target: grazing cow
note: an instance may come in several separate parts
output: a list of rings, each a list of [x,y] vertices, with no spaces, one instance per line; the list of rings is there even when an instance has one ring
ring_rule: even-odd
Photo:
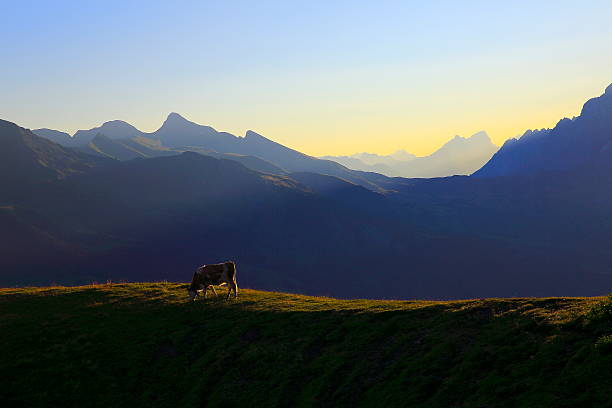
[[[191,284],[188,289],[189,296],[192,301],[198,296],[198,292],[203,290],[204,294],[204,298],[206,298],[207,288],[210,286],[215,294],[218,295],[213,285],[222,285],[227,284],[228,288],[227,298],[229,298],[233,289],[233,291],[236,298],[238,289],[236,279],[236,266],[234,262],[230,261],[224,263],[205,265],[199,267],[194,274]]]

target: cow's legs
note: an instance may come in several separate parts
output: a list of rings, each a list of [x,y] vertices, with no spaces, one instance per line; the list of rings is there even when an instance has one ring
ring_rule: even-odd
[[[237,289],[238,291],[237,284],[234,282],[228,282],[228,289],[227,298],[228,300],[230,296],[232,291],[234,292],[234,296],[236,299],[237,295]]]
[[[214,285],[212,285],[210,286],[212,290],[215,295],[216,298],[218,295],[218,293],[217,293],[215,288]]]

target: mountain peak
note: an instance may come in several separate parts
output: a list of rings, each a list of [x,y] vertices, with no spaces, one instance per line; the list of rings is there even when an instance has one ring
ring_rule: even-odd
[[[78,130],[73,136],[73,145],[85,145],[92,141],[95,136],[99,133],[102,133],[111,139],[125,139],[144,134],[132,125],[122,120],[111,120],[103,123],[101,126],[92,128],[87,130]]]
[[[169,113],[166,119],[166,121],[189,121],[186,119],[181,115],[175,112],[170,112],[172,113]]]
[[[441,148],[431,154],[433,155],[442,154],[446,154],[450,153],[454,155],[460,154],[465,155],[467,151],[475,149],[480,152],[480,148],[488,153],[490,149],[496,149],[496,147],[492,142],[486,131],[480,131],[468,137],[464,137],[457,135],[444,144]]]
[[[481,146],[490,145],[492,146],[495,145],[486,131],[480,131],[465,139],[473,144],[477,144]]]
[[[208,126],[200,125],[187,119],[181,115],[175,112],[171,112],[163,123],[161,128],[170,128],[174,130],[178,128],[184,129],[187,128],[203,128]]]
[[[605,116],[609,115],[610,110],[612,107],[612,84],[610,84],[605,90],[601,96],[592,98],[587,101],[583,106],[580,116]]]
[[[186,118],[179,114],[175,112],[170,112],[172,113],[169,113],[166,119],[162,125],[162,127],[167,126],[177,126],[189,124],[195,124],[195,123],[188,120]]]
[[[110,128],[120,130],[137,130],[134,126],[122,120],[112,120],[110,121],[105,122],[97,129],[108,129]],[[97,128],[92,128],[95,129]]]
[[[231,139],[226,134],[222,134],[210,126],[202,125],[187,119],[181,115],[175,112],[171,112],[167,117],[159,129],[151,134],[152,137],[161,141],[162,145],[169,147],[197,146],[216,151],[223,150],[226,143],[231,143],[226,140]]]
[[[469,139],[481,141],[489,141],[491,140],[489,136],[486,131],[482,130],[477,132],[468,138]]]
[[[248,139],[252,140],[255,139],[264,140],[268,140],[268,139],[261,135],[251,130],[247,130],[247,131],[245,134],[245,138]]]

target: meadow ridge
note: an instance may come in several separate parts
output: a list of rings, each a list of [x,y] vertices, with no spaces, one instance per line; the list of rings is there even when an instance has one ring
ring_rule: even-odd
[[[187,407],[192,406],[363,406],[458,407],[543,407],[610,406],[612,347],[612,298],[519,298],[442,301],[345,300],[242,289],[237,299],[224,300],[222,296],[188,302],[186,284],[158,282],[90,285],[75,287],[0,288],[0,377],[3,381],[0,394],[4,407],[71,406]]]

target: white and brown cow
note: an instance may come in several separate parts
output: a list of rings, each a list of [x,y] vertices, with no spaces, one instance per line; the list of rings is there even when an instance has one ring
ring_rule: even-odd
[[[210,286],[215,294],[218,295],[213,285],[222,285],[227,284],[228,288],[227,298],[229,298],[233,289],[233,291],[236,298],[238,289],[236,279],[236,266],[234,262],[229,261],[217,264],[204,265],[198,268],[194,274],[192,281],[188,289],[189,296],[192,301],[197,297],[199,291],[203,291],[204,297],[206,297],[207,289]]]

